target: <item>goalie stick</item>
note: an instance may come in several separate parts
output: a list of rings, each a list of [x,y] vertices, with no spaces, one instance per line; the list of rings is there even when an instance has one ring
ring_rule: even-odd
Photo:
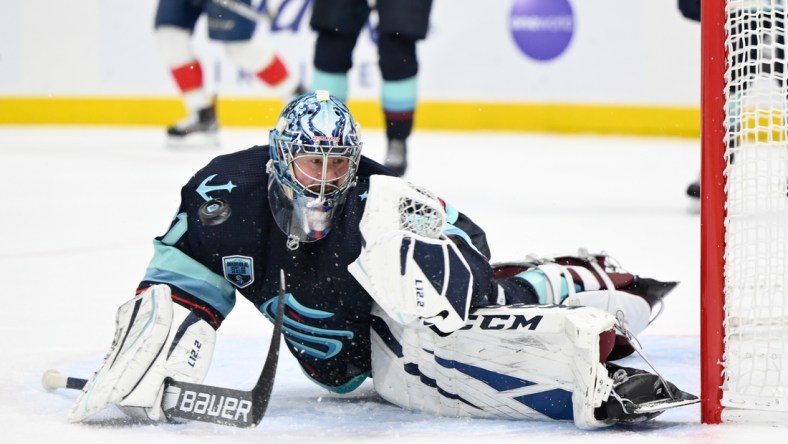
[[[179,419],[206,422],[242,428],[256,427],[265,415],[272,391],[277,367],[286,298],[286,288],[284,271],[280,269],[280,285],[273,331],[265,363],[255,386],[249,391],[178,381],[171,378],[166,378],[162,406],[165,416],[169,419]],[[47,370],[42,377],[42,385],[48,391],[64,388],[81,390],[87,383],[86,379],[64,376],[56,370]]]

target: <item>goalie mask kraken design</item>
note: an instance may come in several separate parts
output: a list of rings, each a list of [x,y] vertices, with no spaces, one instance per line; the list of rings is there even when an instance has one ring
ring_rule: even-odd
[[[297,242],[311,242],[325,237],[330,231],[333,218],[341,212],[349,190],[355,185],[362,144],[360,140],[358,126],[346,106],[326,91],[317,91],[297,97],[286,106],[269,136],[270,159],[267,169],[269,175],[268,196],[272,212],[278,226],[289,237],[289,245],[297,246]]]

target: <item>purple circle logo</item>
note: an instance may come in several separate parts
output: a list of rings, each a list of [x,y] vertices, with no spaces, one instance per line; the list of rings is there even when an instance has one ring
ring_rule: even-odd
[[[574,19],[573,12],[568,0],[515,0],[511,11],[510,28],[513,37],[520,50],[528,56],[539,61],[546,61],[558,57],[568,46],[572,38],[574,29]]]

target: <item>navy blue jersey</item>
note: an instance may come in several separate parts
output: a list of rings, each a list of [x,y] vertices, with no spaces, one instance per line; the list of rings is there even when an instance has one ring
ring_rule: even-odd
[[[210,39],[221,41],[246,41],[251,39],[256,28],[256,21],[244,16],[217,2],[209,0],[159,0],[154,21],[154,28],[159,28],[165,26],[172,26],[193,31],[200,16],[205,13],[207,19],[208,35]],[[250,0],[232,0],[233,3],[238,3],[254,11]]]
[[[273,319],[279,284],[279,270],[284,269],[287,283],[287,296],[284,329],[286,344],[307,374],[317,383],[334,391],[342,392],[352,390],[368,376],[370,371],[370,330],[372,299],[346,269],[359,256],[362,242],[359,223],[363,213],[370,174],[393,174],[380,164],[362,156],[356,186],[351,189],[343,211],[334,218],[331,232],[320,241],[301,243],[296,250],[287,249],[287,238],[273,219],[267,196],[268,177],[265,166],[269,159],[267,146],[257,146],[246,150],[217,157],[194,175],[181,191],[181,202],[178,213],[166,234],[154,240],[155,253],[139,288],[144,288],[153,283],[166,283],[172,287],[174,301],[190,308],[217,328],[234,306],[236,292],[250,301],[269,319]],[[489,255],[483,231],[460,212],[448,211],[452,234],[456,235],[461,250],[474,269],[475,300],[482,305],[492,290],[491,271],[484,255]],[[198,213],[200,206],[214,199],[223,199],[229,207],[231,216],[222,223],[214,225],[201,223]]]

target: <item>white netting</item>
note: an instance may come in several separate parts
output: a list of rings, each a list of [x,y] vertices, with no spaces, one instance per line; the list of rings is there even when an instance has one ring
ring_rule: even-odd
[[[446,216],[441,206],[440,200],[431,192],[423,188],[410,184],[411,188],[415,193],[401,197],[399,205],[400,219],[401,228],[419,235],[435,239],[439,238],[443,231],[446,220]]]
[[[727,121],[726,183],[725,314],[725,335],[723,405],[732,408],[778,411],[788,411],[788,143],[786,139],[786,101],[785,16],[784,1],[727,0],[726,41],[728,60],[726,75]]]

